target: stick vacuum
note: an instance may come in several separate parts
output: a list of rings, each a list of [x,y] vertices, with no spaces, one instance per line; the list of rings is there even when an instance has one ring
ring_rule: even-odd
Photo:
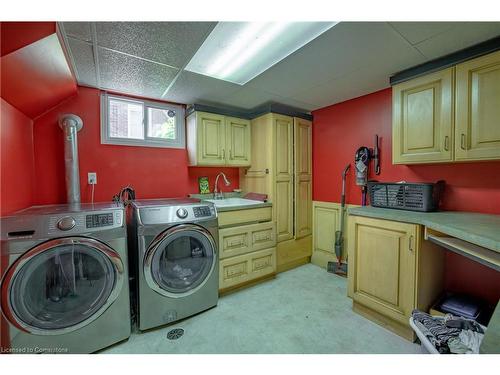
[[[345,204],[345,196],[346,176],[350,167],[349,163],[345,168],[342,173],[342,186],[341,199],[340,222],[340,230],[335,232],[335,253],[337,258],[337,262],[328,262],[327,267],[328,272],[334,273],[344,277],[348,276],[347,275],[347,264],[342,262],[342,256],[344,240],[343,236]]]

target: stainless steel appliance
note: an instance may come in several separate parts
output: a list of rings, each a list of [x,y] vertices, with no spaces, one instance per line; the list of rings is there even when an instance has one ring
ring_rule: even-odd
[[[43,206],[33,207],[1,219],[1,312],[8,326],[2,333],[2,350],[15,353],[90,353],[130,337],[131,332],[127,256],[127,242],[124,212],[122,204],[82,204]]]
[[[218,224],[216,211],[212,203],[203,203],[196,199],[172,199],[168,200],[153,200],[133,201],[131,215],[129,222],[131,248],[130,259],[135,268],[133,272],[133,282],[136,298],[137,321],[139,330],[144,330],[176,321],[216,306],[218,299]]]

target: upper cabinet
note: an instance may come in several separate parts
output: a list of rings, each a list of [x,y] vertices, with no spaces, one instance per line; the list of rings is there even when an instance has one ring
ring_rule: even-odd
[[[187,117],[187,142],[189,161],[189,166],[249,166],[251,162],[251,146],[250,121],[211,113],[201,112],[194,112]]]
[[[440,162],[453,160],[452,148],[453,98],[453,67],[442,71],[399,84],[393,87],[393,163]]]
[[[455,145],[455,160],[475,160],[500,159],[500,50],[498,52],[459,64],[456,68],[456,82],[457,87],[456,94]]]
[[[226,164],[232,166],[247,166],[251,164],[251,142],[250,121],[248,120],[231,117],[225,117],[226,137],[226,145],[228,154],[226,160]]]
[[[408,164],[500,159],[500,75],[500,51],[462,63],[456,66],[411,80],[393,86],[393,164]]]

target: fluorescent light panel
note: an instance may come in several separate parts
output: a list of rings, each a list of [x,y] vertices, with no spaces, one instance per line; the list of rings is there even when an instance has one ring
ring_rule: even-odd
[[[337,22],[219,22],[188,64],[185,69],[192,72],[201,74],[242,85],[254,78],[334,26]]]

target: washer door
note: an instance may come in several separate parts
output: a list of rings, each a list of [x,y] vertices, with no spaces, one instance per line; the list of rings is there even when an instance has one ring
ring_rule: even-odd
[[[67,333],[87,325],[101,315],[114,301],[118,296],[123,284],[124,274],[124,265],[118,253],[106,245],[96,240],[80,237],[67,237],[53,240],[40,244],[23,255],[11,266],[2,283],[1,289],[2,297],[2,309],[12,324],[25,331],[33,334],[52,335]]]
[[[201,287],[212,273],[216,263],[216,244],[210,232],[200,226],[189,224],[184,224],[170,228],[158,236],[151,244],[145,255],[144,274],[148,286],[162,295],[172,297],[181,297],[191,294]]]

